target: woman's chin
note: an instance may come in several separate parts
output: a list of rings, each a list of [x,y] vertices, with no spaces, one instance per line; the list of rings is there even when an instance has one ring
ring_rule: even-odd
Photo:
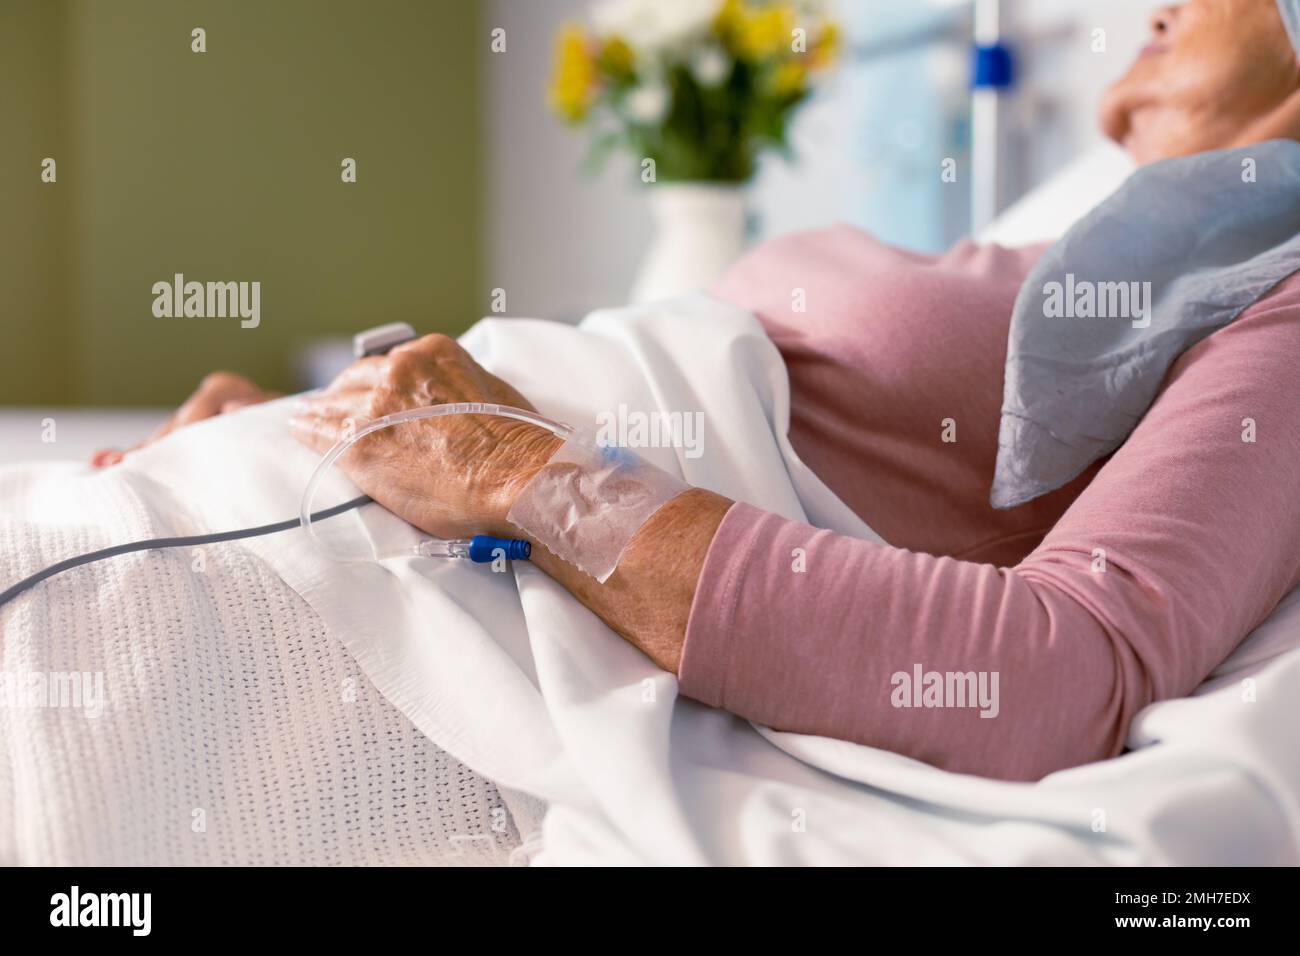
[[[1125,150],[1136,165],[1141,166],[1149,164],[1163,158],[1162,154],[1158,151],[1143,137],[1134,133],[1130,133],[1120,143],[1121,147]]]

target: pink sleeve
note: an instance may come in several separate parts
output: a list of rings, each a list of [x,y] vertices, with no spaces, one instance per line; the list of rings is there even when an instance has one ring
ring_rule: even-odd
[[[1232,325],[1190,350],[1172,370],[1163,392],[1136,430],[1030,557],[1008,569],[882,547],[779,518],[739,503],[728,512],[705,559],[688,625],[680,676],[682,693],[774,728],[851,740],[904,754],[950,770],[1021,781],[1119,753],[1135,712],[1155,700],[1187,695],[1300,580],[1300,432],[1296,420],[1300,381],[1300,313],[1291,297],[1264,299]],[[989,692],[996,673],[996,706],[924,707],[923,686],[910,686],[918,674],[984,674]],[[945,678],[939,702],[959,704],[963,681]]]

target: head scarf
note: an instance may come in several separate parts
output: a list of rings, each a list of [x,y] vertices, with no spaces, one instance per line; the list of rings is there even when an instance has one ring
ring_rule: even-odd
[[[1120,447],[1151,405],[1170,366],[1188,348],[1234,320],[1255,301],[1300,268],[1300,142],[1276,140],[1243,148],[1167,160],[1142,169],[1044,254],[1023,285],[1011,320],[997,463],[989,501],[997,508],[1012,508],[1066,484],[1095,461]],[[1291,42],[1300,58],[1300,0],[1277,0]]]
[[[1297,53],[1297,57],[1300,57],[1300,0],[1278,0],[1278,5],[1290,39]]]
[[[1118,448],[1150,407],[1171,364],[1187,349],[1232,321],[1264,294],[1300,268],[1300,142],[1275,140],[1246,147],[1165,160],[1140,169],[1117,191],[1043,254],[1021,289],[1011,320],[998,453],[991,504],[1009,509],[1065,484],[1095,461]]]

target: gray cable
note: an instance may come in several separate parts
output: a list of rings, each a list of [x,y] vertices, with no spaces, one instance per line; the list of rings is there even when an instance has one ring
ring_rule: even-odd
[[[149,539],[118,545],[66,559],[48,567],[20,581],[0,594],[0,608],[21,593],[42,581],[66,570],[120,555],[138,551],[193,546],[230,541],[273,534],[299,527],[302,519],[294,518],[272,524],[246,529],[193,536]],[[372,502],[370,496],[361,496],[336,506],[314,513],[310,516],[312,521],[329,518]]]

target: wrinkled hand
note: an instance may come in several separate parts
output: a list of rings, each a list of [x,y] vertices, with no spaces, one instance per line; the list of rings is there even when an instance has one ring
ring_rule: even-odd
[[[148,438],[125,450],[108,448],[95,451],[91,457],[91,464],[98,468],[118,463],[129,453],[153,443],[177,429],[214,416],[231,413],[245,407],[280,397],[278,393],[266,392],[246,378],[235,373],[218,371],[206,376],[192,395]]]
[[[517,494],[562,442],[542,427],[489,415],[458,415],[401,424],[370,434],[353,445],[336,463],[367,494],[403,519],[440,538],[462,537],[478,533],[511,534],[504,517]],[[398,346],[386,355],[363,358],[347,368],[326,389],[303,397],[290,418],[290,431],[303,443],[323,454],[339,439],[364,427],[370,420],[416,407],[455,402],[489,402],[533,410],[519,392],[478,365],[453,339],[435,334]]]

